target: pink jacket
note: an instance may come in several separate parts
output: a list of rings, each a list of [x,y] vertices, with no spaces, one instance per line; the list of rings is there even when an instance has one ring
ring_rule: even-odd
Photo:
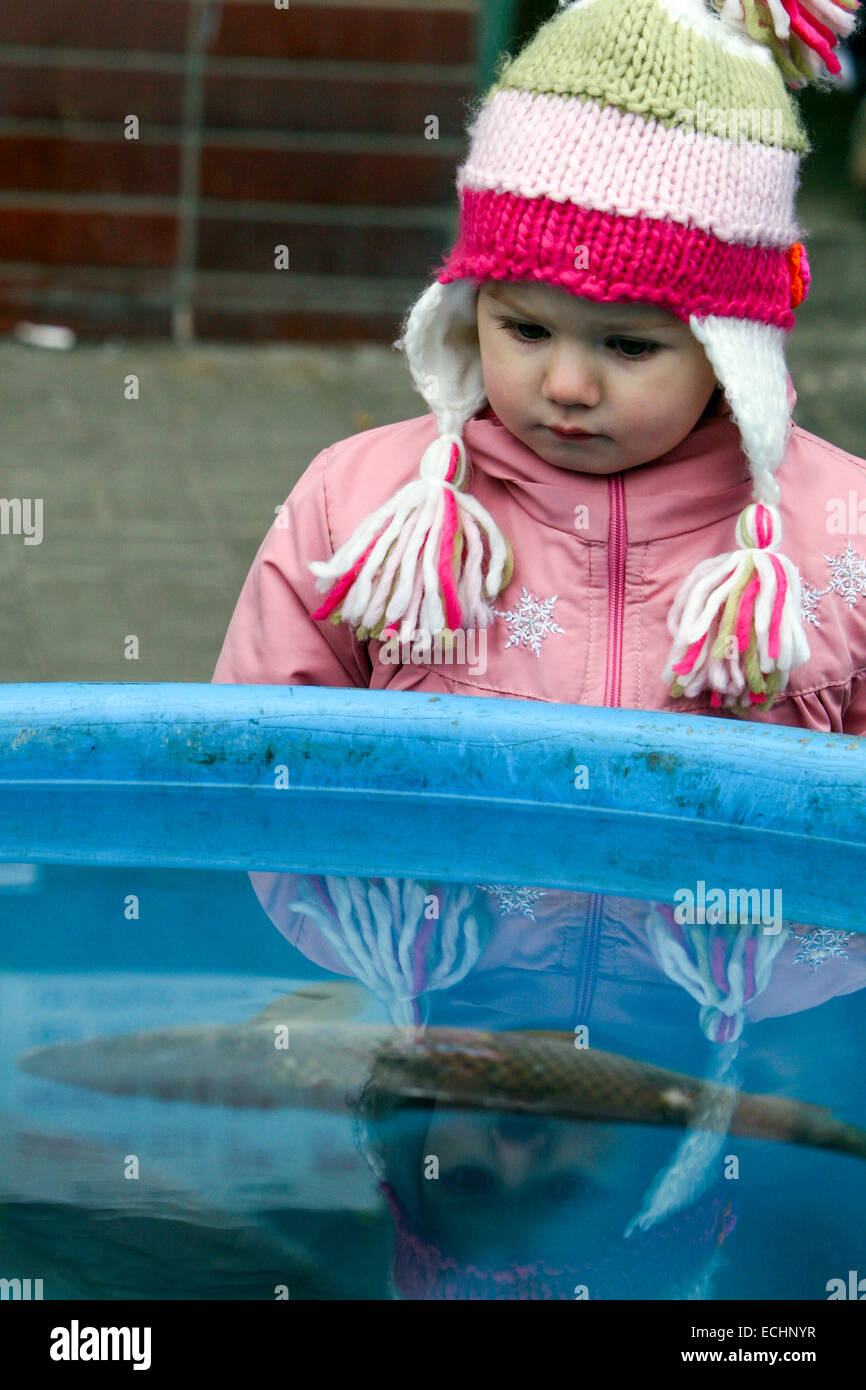
[[[670,640],[665,621],[677,586],[697,561],[733,548],[735,517],[751,499],[751,481],[735,427],[725,406],[664,458],[608,479],[568,472],[543,461],[507,431],[488,410],[467,423],[464,433],[471,470],[469,485],[512,543],[516,565],[483,648],[467,645],[463,664],[383,662],[381,642],[358,643],[347,626],[310,620],[321,599],[306,561],[328,557],[367,514],[416,474],[422,453],[437,431],[432,414],[382,427],[339,441],[318,455],[279,510],[245,581],[213,676],[214,682],[346,686],[485,695],[726,715],[705,701],[671,701],[661,679]],[[797,565],[806,586],[804,610],[812,654],[773,709],[753,718],[825,731],[866,734],[866,541],[827,529],[832,519],[857,517],[866,463],[795,427],[779,477],[784,551]],[[531,913],[517,907],[504,912],[480,960],[457,994],[472,1000],[487,976],[497,979],[495,1009],[538,1021],[539,1000],[545,1001],[547,1026],[562,1026],[562,1018],[613,1026],[621,1016],[625,990],[635,1010],[645,995],[653,1011],[672,988],[651,953],[647,931],[648,903],[595,894],[535,891]],[[783,946],[766,989],[745,1008],[750,1021],[797,1011],[864,986],[866,938],[801,925]],[[252,873],[251,882],[267,914],[289,941],[327,970],[345,973],[348,968],[316,923],[292,910],[300,892],[295,874]],[[697,1005],[684,994],[681,1004],[697,1019]]]
[[[665,622],[678,585],[698,561],[733,549],[735,518],[751,499],[751,478],[728,407],[723,403],[717,414],[701,421],[686,439],[659,460],[607,478],[572,472],[547,463],[521,443],[486,408],[466,424],[464,434],[470,466],[469,489],[489,511],[514,549],[514,576],[494,603],[496,619],[486,632],[474,632],[449,663],[443,653],[388,649],[380,641],[358,642],[347,626],[309,618],[322,601],[307,561],[327,558],[347,539],[359,521],[417,475],[420,457],[438,430],[431,414],[370,430],[335,443],[315,458],[276,515],[244,583],[213,675],[215,683],[316,685],[497,696],[589,705],[672,710],[732,718],[706,699],[672,700],[661,678],[671,641]],[[788,687],[772,709],[751,716],[761,721],[847,734],[866,734],[866,518],[858,522],[860,497],[866,497],[866,463],[796,426],[777,477],[781,488],[782,550],[800,569],[811,659],[792,672]]]

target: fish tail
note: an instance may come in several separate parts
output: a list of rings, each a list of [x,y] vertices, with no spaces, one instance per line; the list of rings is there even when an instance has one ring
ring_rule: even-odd
[[[804,1145],[866,1158],[866,1131],[840,1120],[825,1108],[774,1096],[742,1096],[736,1108],[731,1125],[731,1133]]]

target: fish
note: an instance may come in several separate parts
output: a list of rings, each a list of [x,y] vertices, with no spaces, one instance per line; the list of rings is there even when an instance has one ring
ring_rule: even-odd
[[[342,1110],[372,1097],[397,1099],[400,1104],[434,1103],[443,1108],[535,1115],[560,1119],[722,1130],[733,1135],[812,1147],[866,1158],[866,1131],[840,1120],[825,1108],[785,1097],[748,1093],[604,1050],[576,1047],[572,1033],[520,1030],[493,1033],[462,1028],[384,1025],[321,1017],[315,1006],[299,1013],[291,1001],[279,1001],[241,1025],[195,1024],[44,1046],[20,1055],[17,1065],[30,1074],[104,1093],[190,1103],[265,1110],[291,1108]]]

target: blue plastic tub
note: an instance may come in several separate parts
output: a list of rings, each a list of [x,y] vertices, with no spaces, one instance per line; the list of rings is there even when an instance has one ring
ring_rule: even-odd
[[[2,1082],[0,1277],[42,1280],[43,1297],[274,1298],[280,1269],[292,1268],[296,1297],[387,1297],[396,1235],[351,1113],[253,1109],[107,1094],[26,1073],[17,1059],[42,1044],[210,1021],[237,1025],[306,982],[351,978],[344,960],[327,970],[322,950],[280,934],[251,886],[250,871],[306,880],[484,886],[493,927],[479,963],[426,1001],[426,1022],[467,1028],[589,1030],[589,1044],[696,1075],[718,1071],[719,1050],[698,1026],[698,999],[625,944],[610,903],[675,903],[683,888],[702,884],[779,893],[786,921],[801,925],[801,958],[778,956],[790,979],[785,1010],[747,1018],[730,1081],[826,1105],[864,1127],[861,886],[866,879],[866,742],[741,721],[493,699],[323,689],[162,684],[47,684],[0,686],[0,1075]],[[737,1156],[737,1229],[711,1290],[721,1297],[818,1298],[866,1247],[863,1160],[748,1138],[726,1141],[713,1163]],[[680,1136],[644,1125],[616,1126],[624,1151],[649,1177]],[[544,898],[568,904],[576,906],[556,961],[544,957]],[[543,1251],[569,1225],[536,1207],[519,1240]],[[374,989],[351,1005],[358,1026],[389,1020],[386,994]],[[654,1272],[654,1297],[685,1296]]]

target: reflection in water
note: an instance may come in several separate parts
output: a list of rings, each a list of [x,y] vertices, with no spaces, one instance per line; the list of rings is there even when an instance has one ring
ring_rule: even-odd
[[[784,1171],[791,1161],[777,1144],[771,1161],[754,1135],[865,1153],[863,1135],[792,1099],[825,1097],[821,1058],[804,1040],[800,1051],[760,1049],[761,1027],[858,989],[866,982],[866,937],[785,922],[770,931],[747,921],[680,923],[673,906],[592,894],[395,880],[253,874],[254,891],[281,933],[331,979],[270,1004],[247,1023],[179,1026],[46,1050],[23,1063],[27,1070],[122,1096],[153,1097],[235,1110],[235,1125],[258,1123],[250,1107],[336,1108],[353,1117],[357,1146],[373,1173],[390,1226],[390,1292],[402,1298],[712,1297],[744,1240],[740,1212],[761,1173]],[[378,1285],[382,1227],[375,1218],[347,1230],[348,1210],[323,1212],[317,1217],[350,1259],[337,1278],[296,1274],[302,1297],[369,1296]],[[274,1172],[258,1204],[268,1229],[294,1252],[299,1216],[290,1199],[274,1204]],[[835,1091],[834,1106],[848,1116],[866,1119],[859,1079]],[[316,1185],[315,1159],[292,1157],[283,1164],[287,1194],[306,1161],[308,1184]],[[822,1159],[821,1164],[842,1163],[848,1182],[861,1183],[855,1159]],[[751,1096],[755,1082],[779,1096]]]
[[[499,1116],[443,1114],[436,1107],[420,1112],[399,1112],[365,1129],[365,1144],[393,1218],[392,1293],[402,1298],[674,1298],[703,1296],[723,1245],[736,1220],[728,1194],[715,1190],[650,1232],[624,1237],[628,1220],[639,1205],[654,1164],[662,1161],[667,1147],[659,1133],[642,1134],[639,1147],[626,1127],[544,1120],[522,1134]]]
[[[745,1025],[811,1008],[866,981],[866,941],[851,934],[778,920],[776,895],[768,919],[708,913],[693,922],[669,905],[600,895],[492,885],[464,885],[253,874],[254,889],[273,922],[296,946],[329,969],[358,975],[396,1018],[480,1023],[497,1028],[570,1027],[591,1048],[610,1038],[632,1057],[690,1066],[707,1078],[738,1088]],[[574,1285],[587,1286],[590,1297],[707,1297],[720,1248],[736,1222],[737,1162],[724,1138],[738,1130],[735,1093],[708,1086],[688,1131],[672,1155],[661,1133],[622,1131],[619,1127],[551,1122],[521,1131],[504,1125],[502,1116],[450,1115],[438,1104],[429,1113],[420,1146],[374,1135],[367,1116],[367,1148],[395,1221],[394,1289],[405,1296],[574,1297]],[[429,919],[448,925],[431,933]]]

